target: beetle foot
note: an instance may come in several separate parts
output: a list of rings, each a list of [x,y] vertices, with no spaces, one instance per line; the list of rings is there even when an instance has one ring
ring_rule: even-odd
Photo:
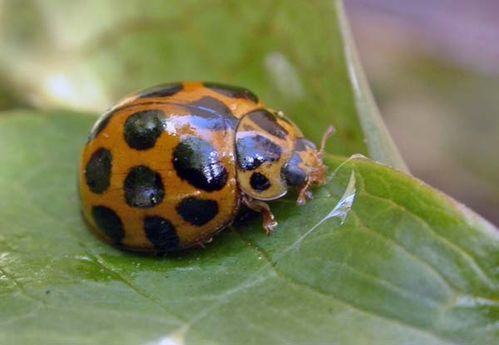
[[[297,204],[300,206],[304,205],[307,201],[312,199],[313,197],[313,195],[311,191],[309,190],[311,186],[311,184],[312,183],[308,182],[299,190],[299,192],[297,200]]]
[[[266,234],[266,235],[270,235],[276,228],[278,224],[268,204],[262,201],[256,200],[244,196],[243,201],[247,207],[262,214],[263,222],[263,228]]]

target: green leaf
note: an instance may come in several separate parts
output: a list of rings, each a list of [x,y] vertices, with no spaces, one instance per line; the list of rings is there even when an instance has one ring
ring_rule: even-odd
[[[390,165],[402,171],[409,171],[392,139],[382,119],[369,86],[358,57],[355,45],[345,13],[342,2],[338,2],[338,22],[342,35],[346,57],[347,68],[349,73],[356,104],[358,117],[360,121],[370,156],[373,159]]]
[[[46,107],[65,107],[102,112],[121,97],[135,90],[168,81],[181,80],[210,80],[242,85],[253,90],[273,108],[282,110],[295,120],[311,140],[318,142],[329,124],[337,127],[336,135],[328,142],[328,152],[346,156],[361,153],[403,170],[405,166],[381,121],[365,84],[358,82],[362,72],[359,64],[345,61],[345,54],[352,55],[353,46],[344,24],[338,24],[345,20],[340,1],[271,1],[263,0],[231,2],[215,0],[199,1],[148,1],[146,6],[142,1],[73,1],[55,0],[39,2],[5,2],[0,28],[0,70],[21,99]]]
[[[315,199],[303,207],[296,206],[292,196],[271,204],[280,224],[277,232],[268,238],[263,234],[259,218],[223,232],[205,249],[165,258],[137,256],[119,251],[93,237],[80,218],[76,182],[78,158],[94,118],[65,112],[44,114],[19,110],[0,117],[0,343],[43,344],[405,344],[497,344],[499,311],[499,233],[491,225],[461,205],[413,178],[368,160],[355,158],[339,164],[340,160],[328,156],[332,181],[315,192]]]

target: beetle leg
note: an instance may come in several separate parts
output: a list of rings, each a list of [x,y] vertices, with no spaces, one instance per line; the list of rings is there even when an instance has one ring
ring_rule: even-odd
[[[309,179],[305,184],[299,191],[297,200],[297,204],[300,206],[304,205],[308,199],[309,200],[312,199],[313,196],[311,191],[309,190],[311,186],[311,180]]]
[[[266,235],[270,235],[272,231],[274,231],[278,224],[268,204],[262,201],[253,199],[248,197],[243,197],[243,201],[246,206],[253,210],[262,214],[263,222],[263,227]]]

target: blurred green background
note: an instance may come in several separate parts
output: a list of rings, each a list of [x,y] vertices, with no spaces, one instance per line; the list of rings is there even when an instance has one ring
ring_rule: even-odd
[[[384,0],[350,0],[345,2],[361,59],[382,114],[396,143],[413,174],[464,203],[494,223],[499,225],[499,2],[495,0],[480,0],[476,1],[458,0],[451,1],[443,0],[398,1]]]

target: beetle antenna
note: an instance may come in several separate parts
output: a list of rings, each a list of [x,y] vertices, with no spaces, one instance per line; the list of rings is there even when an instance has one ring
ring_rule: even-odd
[[[325,146],[327,141],[336,131],[335,126],[334,128],[331,124],[327,129],[322,138],[321,141],[320,149],[318,154],[320,158],[322,158],[324,154]]]

